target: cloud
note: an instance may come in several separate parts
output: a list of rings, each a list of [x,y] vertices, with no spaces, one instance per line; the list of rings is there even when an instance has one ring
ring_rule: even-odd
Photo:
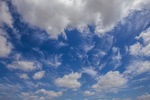
[[[58,97],[62,95],[62,94],[61,90],[60,92],[51,91],[43,89],[41,89],[37,91],[34,93],[39,94],[43,94],[50,98],[54,97]]]
[[[45,71],[38,71],[40,72],[36,72],[33,76],[33,79],[38,80],[44,77],[45,73]]]
[[[52,55],[47,59],[49,60],[44,60],[44,62],[48,65],[52,67],[59,67],[61,65],[62,61],[61,57],[63,56],[61,55]]]
[[[95,92],[87,91],[86,91],[82,94],[85,96],[91,96],[95,94]]]
[[[55,38],[66,29],[71,28],[75,28],[80,29],[80,28],[85,26],[92,25],[96,26],[95,31],[97,33],[103,33],[107,31],[109,31],[120,21],[129,14],[129,13],[132,9],[133,11],[138,8],[138,10],[144,6],[145,8],[149,6],[145,6],[149,4],[150,4],[149,0],[145,0],[144,2],[141,0],[131,0],[133,1],[128,0],[124,1],[120,0],[112,0],[111,2],[108,0],[95,0],[94,2],[90,0],[40,0],[30,0],[30,2],[25,0],[12,0],[13,4],[17,7],[18,12],[22,15],[24,20],[32,26],[36,26],[42,29],[45,29],[51,36],[51,37]]]
[[[0,27],[1,27],[3,23],[4,25],[4,23],[9,25],[10,27],[12,24],[12,18],[9,11],[8,7],[5,1],[3,0],[4,1],[0,1]]]
[[[150,61],[149,61],[135,60],[134,61],[129,64],[131,65],[129,65],[124,73],[126,75],[130,76],[131,78],[131,74],[133,76],[137,75],[148,72],[150,71]]]
[[[137,40],[142,39],[143,41],[143,43],[138,42],[130,46],[129,51],[131,55],[136,56],[150,56],[150,50],[149,52],[150,48],[150,37],[149,39],[150,35],[150,28],[149,28],[143,32],[137,37],[136,38]]]
[[[19,77],[23,79],[29,79],[29,78],[28,74],[24,73],[22,74],[20,74]]]
[[[92,86],[92,88],[96,90],[96,91],[103,92],[109,92],[107,91],[112,92],[117,92],[112,90],[115,88],[119,88],[125,85],[126,85],[127,81],[126,77],[125,79],[124,76],[117,71],[111,72],[113,71],[111,71],[107,73],[103,76],[99,76],[101,77],[99,78],[97,83]]]
[[[112,50],[113,50],[112,61],[111,63],[114,65],[114,69],[118,68],[122,63],[121,61],[122,59],[122,55],[120,53],[120,49],[116,47],[113,47]]]
[[[84,73],[88,74],[92,76],[96,76],[97,75],[97,71],[95,71],[92,67],[90,68],[83,68],[82,74],[83,73]]]
[[[137,100],[150,100],[150,94],[145,94],[143,95],[139,96],[138,95]]]
[[[12,63],[7,65],[7,68],[11,69],[15,69],[16,71],[16,69],[21,70],[26,72],[35,70],[36,69],[40,68],[39,64],[35,62],[27,61],[15,61]]]
[[[82,85],[81,84],[78,80],[80,77],[81,79],[81,74],[79,73],[70,73],[72,74],[65,75],[61,78],[59,78],[55,79],[55,81],[56,85],[60,87],[64,87],[74,89],[78,88]]]
[[[12,49],[13,48],[11,43],[7,40],[6,35],[5,37],[6,33],[2,30],[0,28],[0,57],[6,57],[11,53]]]

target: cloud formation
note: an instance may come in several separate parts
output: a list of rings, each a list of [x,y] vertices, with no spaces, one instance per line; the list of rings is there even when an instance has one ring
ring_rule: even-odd
[[[0,1],[0,26],[1,28],[2,24],[8,24],[10,27],[12,24],[12,18],[9,11],[7,4],[5,1]]]
[[[78,88],[82,85],[81,84],[78,80],[80,77],[81,79],[81,74],[79,73],[70,73],[72,74],[65,75],[61,78],[59,78],[55,79],[55,81],[56,85],[60,87],[64,87],[74,89]]]
[[[96,91],[103,92],[117,92],[112,90],[115,88],[119,88],[125,85],[126,85],[127,81],[126,77],[125,79],[124,76],[117,71],[111,72],[113,71],[111,71],[107,73],[103,76],[99,76],[101,77],[99,78],[97,83],[92,86],[92,88],[96,90]]]
[[[40,72],[36,72],[33,76],[33,79],[38,80],[44,77],[45,73],[45,71],[38,71]]]
[[[7,68],[17,70],[17,69],[20,70],[27,72],[32,71],[39,68],[40,67],[37,63],[29,61],[15,61],[12,63],[7,65]]]
[[[28,1],[24,0],[12,0],[13,4],[17,7],[18,12],[22,15],[23,19],[32,26],[36,26],[42,29],[45,29],[51,36],[51,37],[55,38],[66,29],[71,28],[75,28],[79,29],[82,27],[90,25],[94,25],[96,27],[95,30],[96,33],[103,33],[109,31],[120,21],[130,13],[130,11],[139,9],[143,7],[149,7],[145,5],[150,4],[149,0],[145,0],[144,2],[141,0],[125,0],[127,1],[119,0],[112,0],[111,2],[108,0],[95,0],[94,2],[90,0],[37,0],[32,0]]]

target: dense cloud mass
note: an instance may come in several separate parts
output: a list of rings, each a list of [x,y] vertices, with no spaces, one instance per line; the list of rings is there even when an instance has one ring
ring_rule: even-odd
[[[132,10],[139,9],[144,6],[148,5],[150,2],[149,0],[145,0],[145,2],[142,2],[142,0],[131,0],[133,1],[128,0],[124,1],[125,0],[95,0],[94,2],[90,0],[32,0],[28,1],[24,0],[13,0],[13,4],[17,7],[17,9],[24,19],[28,23],[33,26],[36,26],[42,29],[45,29],[51,36],[56,38],[58,34],[62,33],[65,29],[72,28],[76,28],[80,30],[82,28],[87,26],[88,25],[95,25],[95,32],[98,33],[103,33],[109,31],[120,21],[129,14]]]

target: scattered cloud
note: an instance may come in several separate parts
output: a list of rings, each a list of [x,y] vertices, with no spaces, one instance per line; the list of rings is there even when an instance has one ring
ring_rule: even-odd
[[[7,40],[6,35],[5,37],[6,33],[1,29],[0,30],[0,57],[6,57],[11,53],[12,49],[13,48],[11,43]]]
[[[150,71],[150,61],[145,61],[139,60],[141,61],[138,60],[134,60],[136,61],[131,62],[124,73],[126,75],[131,76],[129,77],[137,75],[148,72]]]
[[[1,0],[0,3],[0,26],[1,28],[2,24],[8,24],[10,27],[12,24],[12,18],[8,8],[7,3],[3,0]]]
[[[61,65],[62,59],[61,60],[62,55],[51,55],[48,60],[44,60],[44,62],[48,65],[52,67],[59,67]]]
[[[124,76],[117,71],[112,72],[112,71],[109,72],[104,75],[99,77],[98,82],[91,87],[97,91],[102,92],[117,92],[113,90],[115,88],[119,88],[125,85],[126,85],[127,81],[126,77],[125,79]]]
[[[15,61],[12,63],[7,65],[7,68],[16,70],[16,69],[20,70],[25,71],[25,72],[32,71],[39,68],[40,67],[38,63],[29,61],[25,61],[21,60],[23,61]]]
[[[81,79],[81,74],[79,73],[70,73],[72,74],[65,75],[61,78],[59,78],[55,79],[55,81],[56,85],[60,87],[64,87],[74,89],[78,88],[82,85],[81,84],[78,80],[80,77]]]
[[[95,92],[87,91],[86,91],[82,94],[85,96],[91,96],[95,94]]]
[[[97,71],[96,71],[91,67],[89,68],[83,68],[82,73],[84,73],[88,74],[92,76],[96,76],[97,75]]]
[[[38,80],[44,77],[45,73],[45,71],[38,71],[40,72],[36,72],[33,76],[33,79]]]
[[[39,94],[43,94],[49,97],[50,98],[54,97],[58,97],[62,95],[62,94],[61,90],[60,92],[51,91],[43,89],[41,89],[37,91],[34,93]]]
[[[23,74],[19,74],[19,77],[23,79],[29,79],[29,78],[28,74],[24,73]]]
[[[137,40],[142,39],[143,41],[143,43],[138,42],[130,46],[129,50],[131,55],[138,56],[148,56],[149,58],[150,54],[150,50],[149,52],[150,48],[150,37],[149,39],[150,35],[150,28],[147,29],[147,30],[143,32],[137,37],[136,38]]]
[[[150,94],[145,94],[143,95],[139,96],[138,95],[137,100],[150,100]]]

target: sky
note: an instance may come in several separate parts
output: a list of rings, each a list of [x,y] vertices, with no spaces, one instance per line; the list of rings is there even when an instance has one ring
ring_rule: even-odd
[[[0,100],[150,100],[150,24],[150,0],[0,0]]]

